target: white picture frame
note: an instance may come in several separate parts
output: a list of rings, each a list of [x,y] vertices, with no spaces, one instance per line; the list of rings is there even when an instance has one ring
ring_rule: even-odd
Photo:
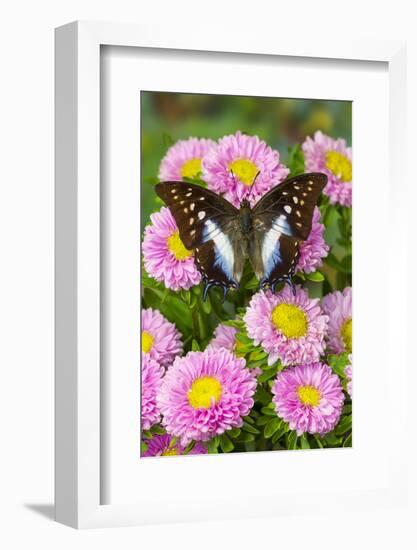
[[[56,521],[78,528],[129,525],[142,523],[240,517],[245,515],[245,510],[237,505],[230,514],[230,501],[220,500],[214,505],[189,513],[172,498],[162,495],[155,506],[144,507],[133,503],[101,504],[101,446],[100,317],[100,177],[100,72],[101,46],[123,46],[128,47],[278,56],[307,59],[322,59],[382,62],[388,64],[389,92],[389,188],[395,187],[398,203],[405,200],[406,187],[397,183],[403,182],[405,121],[405,46],[402,42],[368,41],[313,42],[295,37],[248,36],[237,32],[218,32],[214,37],[210,29],[199,28],[197,32],[182,36],[173,29],[110,23],[75,22],[56,29],[56,504]],[[340,493],[338,500],[346,507],[399,505],[405,499],[406,479],[402,473],[405,457],[400,449],[395,449],[387,458],[386,481],[380,489],[362,487],[361,491]],[[326,509],[326,496],[296,491],[284,502],[270,507],[272,515],[298,510],[305,511],[314,503],[317,509]],[[403,397],[405,393],[407,362],[405,351],[399,351],[396,370],[396,390],[397,420],[404,414]],[[407,234],[400,210],[393,207],[391,213],[394,229],[389,245],[393,255],[400,259],[406,248],[405,239],[399,247],[395,236]],[[389,303],[390,315],[405,319],[405,292]],[[401,262],[394,262],[400,273],[392,271],[387,275],[392,282],[405,268]],[[404,340],[405,336],[398,329],[394,338]]]

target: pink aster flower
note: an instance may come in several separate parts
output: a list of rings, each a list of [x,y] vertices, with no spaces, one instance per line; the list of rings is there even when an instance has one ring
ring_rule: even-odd
[[[160,364],[165,367],[171,364],[176,356],[182,354],[183,345],[181,341],[181,335],[173,323],[169,322],[159,311],[149,308],[142,310],[141,321],[141,342],[142,352],[144,356],[155,360]]]
[[[329,248],[324,239],[325,226],[321,222],[321,216],[319,208],[317,206],[314,211],[312,223],[312,228],[307,240],[300,243],[300,254],[297,266],[297,271],[303,271],[306,273],[310,273],[319,268],[322,264],[322,259],[328,255]]]
[[[343,292],[335,291],[323,297],[322,302],[323,311],[329,317],[328,340],[328,347],[331,352],[338,354],[344,352],[352,352],[352,291],[351,287],[346,287]]]
[[[349,354],[348,359],[349,357],[349,364],[345,367],[344,372],[345,376],[346,376],[348,381],[346,387],[347,387],[347,391],[350,397],[352,397],[352,354]]]
[[[237,357],[223,348],[218,350],[207,350],[203,352],[189,352],[184,358],[177,358],[172,366],[167,371],[157,400],[163,417],[162,423],[167,432],[179,438],[182,445],[186,445],[191,441],[206,441],[233,428],[240,427],[243,422],[242,418],[248,414],[254,403],[253,397],[256,387],[256,379],[252,372],[245,367],[245,360]]]
[[[243,135],[240,131],[233,135],[227,135],[220,139],[217,146],[211,149],[203,159],[203,178],[207,183],[209,188],[215,192],[223,194],[225,198],[237,207],[244,198],[248,198],[252,206],[268,191],[286,178],[289,173],[288,168],[281,164],[279,152],[273,150],[263,141],[256,136]]]
[[[167,288],[177,291],[181,289],[188,289],[200,282],[201,276],[195,265],[192,251],[187,250],[181,240],[176,222],[168,208],[164,207],[159,212],[151,215],[151,225],[146,226],[142,247],[145,268],[148,274],[159,282],[163,282]]]
[[[202,171],[201,160],[214,145],[215,147],[215,142],[209,139],[191,137],[186,140],[180,140],[170,147],[160,164],[159,177],[161,181],[171,180],[176,181],[180,181],[185,177],[192,178],[198,176]]]
[[[142,429],[147,430],[160,421],[160,413],[157,404],[157,394],[159,391],[161,386],[164,369],[154,360],[149,357],[149,355],[142,354],[141,370],[142,374],[141,383],[141,415]]]
[[[265,292],[261,291],[253,296],[245,314],[244,319],[249,337],[254,340],[255,345],[260,345],[269,354],[268,364],[272,366],[279,358],[283,365],[290,365],[315,362],[319,359],[325,348],[324,337],[327,329],[328,317],[323,314],[318,299],[310,299],[307,291],[299,286],[296,287],[295,297],[287,284],[278,294],[274,294],[269,290]]]
[[[305,159],[305,167],[306,171],[325,173],[328,177],[328,182],[323,192],[329,197],[332,204],[340,203],[343,206],[352,206],[352,152],[350,147],[347,147],[345,139],[340,138],[335,140],[319,131],[316,131],[313,139],[308,136],[302,146]]]
[[[147,449],[143,454],[144,457],[164,456],[175,456],[184,454],[186,447],[182,445],[171,436],[168,434],[163,435],[153,435],[152,439],[144,441],[147,443]],[[207,447],[200,442],[196,442],[192,449],[186,455],[207,454]]]
[[[273,402],[278,416],[288,423],[291,430],[296,430],[298,435],[305,433],[324,435],[332,430],[337,424],[340,418],[344,400],[344,396],[341,384],[337,375],[333,373],[330,366],[317,362],[310,364],[304,364],[286,369],[278,374],[272,388]]]
[[[218,349],[223,348],[231,352],[235,351],[236,341],[236,335],[238,331],[236,328],[228,326],[223,324],[219,324],[215,329],[214,336],[207,347],[207,349]]]
[[[220,323],[215,330],[214,336],[205,350],[215,350],[223,348],[233,353],[238,357],[245,355],[245,351],[240,350],[241,344],[239,340],[237,340],[236,335],[239,331],[237,329]],[[256,367],[251,369],[252,374],[257,377],[263,373],[262,368]]]

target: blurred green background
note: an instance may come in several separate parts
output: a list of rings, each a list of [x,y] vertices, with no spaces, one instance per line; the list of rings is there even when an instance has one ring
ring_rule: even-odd
[[[179,139],[186,139],[190,137],[204,137],[216,140],[224,135],[234,133],[239,130],[250,135],[257,135],[280,153],[282,161],[285,165],[288,155],[288,148],[297,143],[302,143],[306,136],[313,134],[316,130],[320,130],[334,138],[343,137],[351,146],[351,120],[352,105],[350,101],[319,100],[194,94],[155,92],[141,92],[141,172],[142,230],[149,221],[149,216],[160,204],[151,186],[156,183],[160,161],[171,144]]]

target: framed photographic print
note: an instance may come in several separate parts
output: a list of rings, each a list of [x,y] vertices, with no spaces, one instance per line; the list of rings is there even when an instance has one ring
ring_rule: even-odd
[[[142,27],[104,23],[71,23],[56,31],[56,520],[77,527],[261,516],[318,509],[400,505],[405,497],[404,457],[397,445],[385,445],[387,431],[401,427],[407,356],[395,344],[405,336],[396,320],[404,314],[405,301],[394,283],[405,274],[399,235],[407,234],[398,206],[406,192],[401,179],[402,170],[404,45],[386,42],[318,44],[263,38],[249,43],[243,35],[222,34],[214,39],[203,31],[187,39]],[[381,219],[389,220],[390,232],[380,238]],[[389,412],[379,404],[386,399],[396,400]],[[382,258],[388,259],[384,270],[377,270]],[[396,358],[396,373],[387,366]],[[389,391],[395,382],[395,398]]]

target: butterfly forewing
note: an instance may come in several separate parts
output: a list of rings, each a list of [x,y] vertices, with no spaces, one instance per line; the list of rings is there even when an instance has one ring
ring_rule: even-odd
[[[253,221],[260,220],[265,224],[266,229],[273,227],[279,232],[287,236],[302,240],[307,239],[312,227],[313,212],[319,196],[327,182],[327,176],[320,173],[311,173],[309,174],[304,174],[291,178],[276,186],[263,197],[256,205],[253,211]]]
[[[186,248],[190,250],[211,240],[219,239],[223,233],[223,229],[232,219],[237,217],[238,211],[235,207],[220,196],[209,190],[194,184],[183,182],[162,182],[156,185],[156,192],[169,208],[178,226],[180,237]]]

